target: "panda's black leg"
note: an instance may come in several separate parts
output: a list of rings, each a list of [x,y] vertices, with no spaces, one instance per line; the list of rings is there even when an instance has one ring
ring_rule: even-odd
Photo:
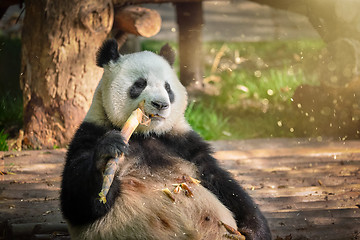
[[[214,159],[210,155],[206,156],[202,156],[201,159],[197,159],[197,163],[201,178],[201,184],[215,194],[225,206],[226,206],[234,213],[239,230],[245,235],[247,240],[271,240],[271,234],[266,220],[254,202],[244,189],[238,184],[236,180],[232,178],[228,172],[219,167],[215,159]]]
[[[114,180],[107,195],[107,200],[106,204],[99,201],[99,195],[103,180],[103,171],[107,162],[110,158],[119,156],[122,153],[127,151],[127,146],[121,136],[119,131],[113,130],[101,135],[96,136],[96,132],[92,134],[84,129],[80,128],[78,132],[75,136],[69,149],[63,175],[61,197],[62,212],[67,220],[74,225],[80,225],[92,222],[97,219],[105,215],[110,209],[114,202],[116,197],[120,194],[120,182],[116,177]],[[82,134],[83,131],[87,134]]]
[[[164,143],[176,151],[178,155],[195,164],[202,185],[208,189],[218,197],[218,198],[235,216],[239,230],[243,230],[244,235],[247,235],[246,240],[258,240],[262,239],[266,240],[271,239],[271,234],[266,220],[251,198],[243,188],[238,184],[236,180],[232,178],[228,172],[220,168],[216,159],[212,157],[212,152],[210,147],[199,135],[192,131],[186,133],[188,134],[177,136],[170,136],[163,140]]]

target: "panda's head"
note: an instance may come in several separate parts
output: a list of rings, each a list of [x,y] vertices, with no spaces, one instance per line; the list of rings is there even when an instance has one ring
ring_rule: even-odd
[[[97,65],[104,68],[104,74],[96,90],[92,104],[85,120],[104,125],[110,124],[121,128],[130,115],[138,106],[140,102],[145,101],[144,108],[145,113],[151,120],[150,126],[139,126],[137,130],[144,133],[150,133],[161,134],[172,131],[185,131],[190,128],[184,117],[184,113],[187,103],[187,96],[186,91],[178,79],[172,67],[175,57],[174,52],[169,45],[165,45],[160,51],[159,55],[148,51],[124,55],[118,54],[118,46],[116,40],[107,40],[103,44],[98,53],[97,58]]]

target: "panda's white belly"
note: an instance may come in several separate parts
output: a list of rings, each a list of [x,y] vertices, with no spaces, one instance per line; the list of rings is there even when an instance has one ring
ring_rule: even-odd
[[[121,184],[121,193],[109,213],[103,218],[88,226],[81,228],[70,228],[72,239],[161,239],[225,239],[226,229],[221,223],[227,224],[236,229],[236,223],[230,211],[209,191],[200,184],[190,181],[189,176],[197,178],[191,164],[184,164],[183,162],[170,170],[166,169],[152,174],[149,169],[141,168],[134,168],[127,166],[123,166],[120,176]],[[185,183],[190,188],[191,194],[183,188],[176,188],[180,191],[175,193],[176,184]],[[164,193],[164,189],[168,189],[171,193],[170,196]]]

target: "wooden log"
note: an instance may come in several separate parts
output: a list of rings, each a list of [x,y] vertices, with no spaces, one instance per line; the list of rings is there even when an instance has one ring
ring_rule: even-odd
[[[114,25],[114,29],[120,30],[123,32],[134,34],[140,36],[146,37],[150,37],[156,35],[160,31],[161,25],[161,19],[160,15],[157,11],[137,6],[127,6],[129,7],[119,8],[115,9]]]

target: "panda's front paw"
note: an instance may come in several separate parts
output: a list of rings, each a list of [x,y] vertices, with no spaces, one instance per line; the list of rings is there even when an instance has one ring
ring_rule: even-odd
[[[96,163],[96,167],[99,171],[103,172],[105,168],[106,163],[110,160],[108,159],[120,157],[122,153],[127,153],[128,148],[128,144],[127,144],[122,136],[121,137],[120,131],[114,130],[107,132],[98,142],[95,151],[95,155],[94,155]]]

